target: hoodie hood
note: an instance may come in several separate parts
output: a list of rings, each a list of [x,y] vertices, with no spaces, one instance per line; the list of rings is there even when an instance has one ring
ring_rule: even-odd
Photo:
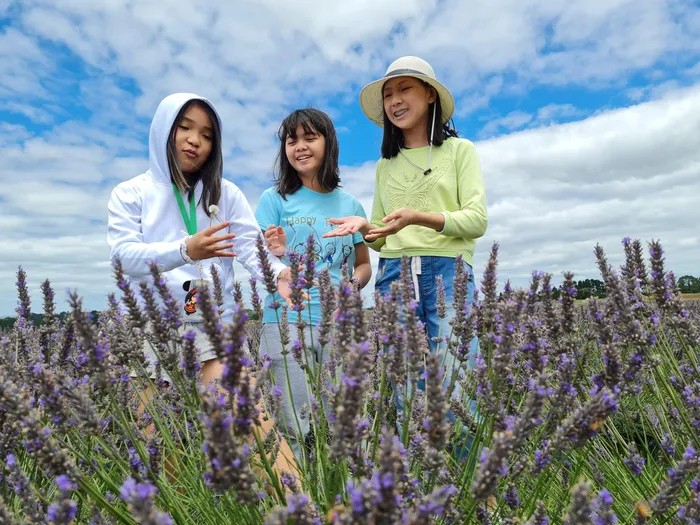
[[[173,125],[178,114],[184,105],[192,100],[198,100],[207,104],[215,114],[221,130],[221,118],[211,102],[207,99],[198,95],[190,93],[175,93],[164,98],[158,106],[151,124],[149,136],[149,166],[153,178],[160,183],[170,184],[171,178],[168,164],[166,151],[168,139]]]

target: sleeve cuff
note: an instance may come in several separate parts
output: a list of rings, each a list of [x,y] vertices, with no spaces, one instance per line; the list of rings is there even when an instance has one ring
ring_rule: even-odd
[[[444,222],[443,227],[442,229],[437,231],[437,233],[444,234],[448,229],[449,215],[447,212],[443,211],[439,213],[443,214]]]

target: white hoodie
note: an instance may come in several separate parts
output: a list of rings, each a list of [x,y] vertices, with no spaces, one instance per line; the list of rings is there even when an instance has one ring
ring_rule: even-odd
[[[127,275],[140,280],[149,275],[149,261],[157,261],[172,295],[179,300],[179,314],[188,321],[201,319],[198,311],[188,314],[183,307],[201,277],[197,266],[185,262],[179,252],[181,243],[187,236],[185,225],[174,194],[166,154],[167,142],[175,119],[181,108],[189,101],[195,99],[203,101],[213,109],[220,123],[220,117],[209,101],[197,95],[186,93],[178,93],[166,97],[158,106],[151,125],[149,137],[149,170],[116,186],[111,195],[108,206],[108,239],[112,259],[119,258]],[[248,202],[238,186],[223,178],[221,198],[218,204],[220,219],[231,223],[227,229],[222,230],[217,234],[234,233],[233,248],[239,262],[253,275],[261,277],[256,248],[256,240],[261,232]],[[211,267],[216,266],[221,277],[225,295],[222,313],[224,320],[230,320],[232,315],[234,274],[232,259],[213,258],[201,261],[202,274],[206,280],[211,280]],[[218,223],[217,219],[208,217],[199,201],[202,193],[202,184],[200,180],[195,187],[195,202],[199,203],[197,207],[197,223],[199,231]],[[270,254],[274,275],[286,268],[284,264]]]

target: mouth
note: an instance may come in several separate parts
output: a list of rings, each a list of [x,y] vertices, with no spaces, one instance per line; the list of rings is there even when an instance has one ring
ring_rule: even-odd
[[[194,159],[198,157],[198,155],[195,151],[191,150],[183,150],[184,155],[191,159]]]
[[[307,160],[311,158],[311,156],[309,155],[303,155],[298,157],[295,159],[299,162]]]
[[[408,112],[408,109],[404,108],[394,112],[393,114],[395,118],[399,118]]]

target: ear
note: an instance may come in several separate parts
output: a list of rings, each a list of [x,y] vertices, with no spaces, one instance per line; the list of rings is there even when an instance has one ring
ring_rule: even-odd
[[[437,92],[435,88],[431,86],[429,86],[429,94],[428,103],[434,103],[437,97]]]

